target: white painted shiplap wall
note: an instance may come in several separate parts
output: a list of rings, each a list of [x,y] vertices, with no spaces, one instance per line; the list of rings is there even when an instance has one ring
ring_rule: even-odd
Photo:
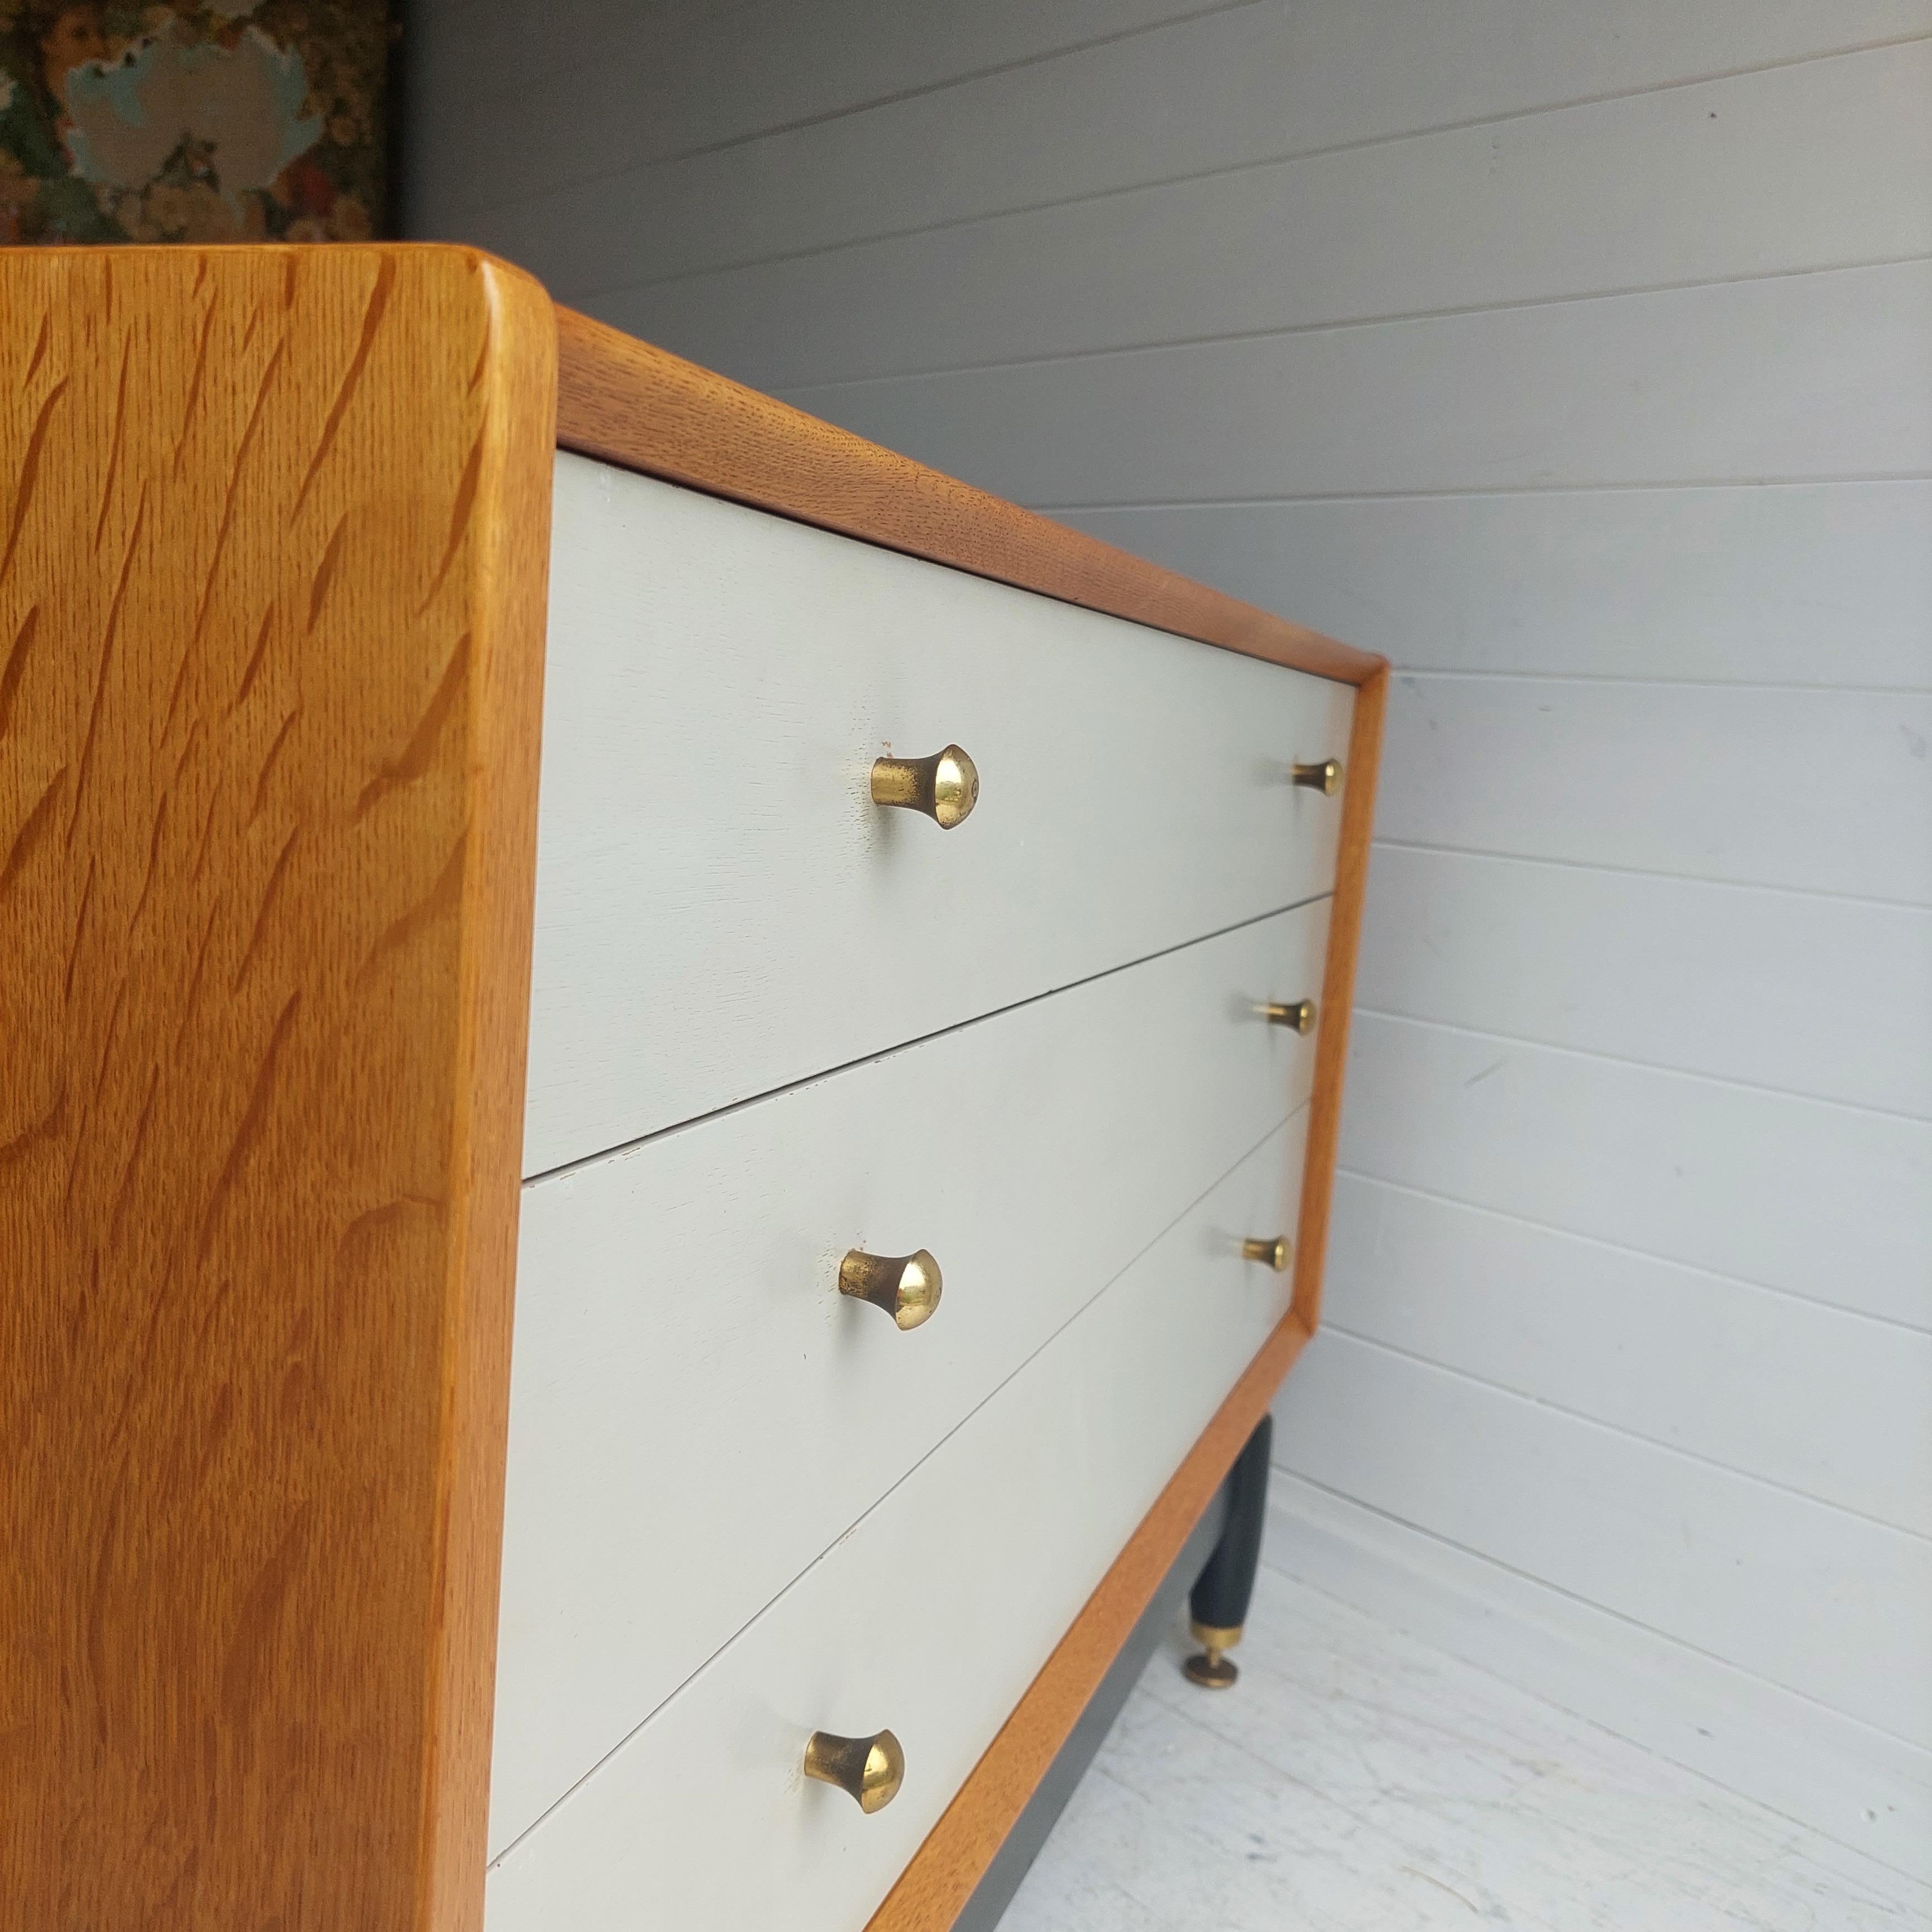
[[[1393,658],[1394,686],[1324,1332],[1280,1403],[1277,1558],[1898,1864],[1932,1877],[1932,0],[1020,0],[946,9],[861,0],[673,5],[440,4],[418,8],[413,232],[482,242],[530,266],[562,299],[950,470]]]

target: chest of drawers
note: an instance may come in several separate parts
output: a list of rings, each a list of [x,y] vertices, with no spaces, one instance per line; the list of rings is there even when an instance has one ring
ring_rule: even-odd
[[[654,1924],[937,1932],[954,1918],[1315,1326],[1385,671],[1379,662],[1115,553],[555,308],[527,278],[464,250],[30,250],[5,260],[0,586],[0,1260],[5,1270],[1,1784],[13,1924],[518,1931]]]

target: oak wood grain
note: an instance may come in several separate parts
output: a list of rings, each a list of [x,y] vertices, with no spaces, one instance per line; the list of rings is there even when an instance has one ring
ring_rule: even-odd
[[[1258,1352],[892,1889],[868,1923],[866,1932],[942,1932],[953,1923],[1054,1760],[1309,1337],[1292,1311]]]
[[[534,852],[536,756],[553,435],[554,316],[541,290],[514,271],[458,249],[8,250],[0,262],[0,1022],[8,1077],[0,1085],[0,1840],[6,1846],[0,1921],[22,1928],[472,1928],[479,1924]]]
[[[1296,1240],[1293,1310],[1311,1335],[1318,1325],[1331,1201],[1343,1103],[1354,982],[1370,861],[1388,674],[1385,664],[1358,687],[1351,728],[1330,930],[1318,1027],[1316,1066]]]
[[[965,484],[574,312],[560,308],[557,440],[563,448],[942,564],[1261,658],[1355,684],[1371,676],[1383,660],[1234,599]]]

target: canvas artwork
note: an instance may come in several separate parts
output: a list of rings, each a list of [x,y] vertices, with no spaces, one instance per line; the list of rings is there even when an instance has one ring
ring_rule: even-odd
[[[0,0],[0,244],[356,240],[386,232],[384,94],[391,36],[388,0],[170,0],[140,7],[89,0]]]

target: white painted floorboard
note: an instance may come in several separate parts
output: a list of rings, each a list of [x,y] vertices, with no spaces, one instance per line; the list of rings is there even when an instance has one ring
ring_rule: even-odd
[[[1002,1932],[1414,1932],[1478,1924],[1559,1932],[1691,1932],[1733,1926],[1760,1932],[1917,1932],[1932,1924],[1932,1890],[1478,1669],[1426,1646],[1263,1564],[1232,1694],[1201,1693],[1180,1678],[1180,1633],[1155,1658],[1003,1921]]]

